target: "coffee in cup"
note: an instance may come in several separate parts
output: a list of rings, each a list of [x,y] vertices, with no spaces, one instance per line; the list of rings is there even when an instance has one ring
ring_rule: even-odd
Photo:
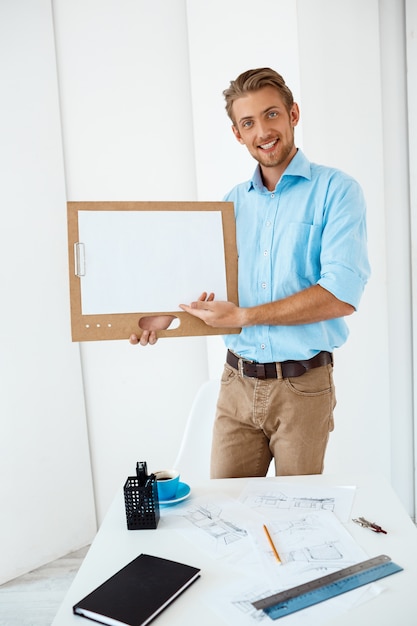
[[[157,484],[158,497],[160,501],[164,501],[169,500],[175,498],[177,492],[179,481],[180,475],[178,470],[172,469],[162,470],[154,472],[156,478]]]

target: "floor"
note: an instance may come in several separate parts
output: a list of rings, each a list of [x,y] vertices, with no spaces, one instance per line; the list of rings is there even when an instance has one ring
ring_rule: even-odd
[[[83,560],[88,548],[88,546],[0,586],[0,626],[50,626],[67,591]]]

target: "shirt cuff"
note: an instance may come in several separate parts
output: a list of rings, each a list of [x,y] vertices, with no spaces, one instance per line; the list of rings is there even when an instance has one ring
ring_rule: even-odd
[[[331,293],[342,302],[345,302],[351,305],[357,310],[367,281],[362,278],[347,268],[338,267],[337,272],[328,272],[319,279],[318,284]]]

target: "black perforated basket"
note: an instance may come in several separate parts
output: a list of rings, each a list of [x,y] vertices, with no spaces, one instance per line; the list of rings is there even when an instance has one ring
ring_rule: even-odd
[[[137,476],[129,476],[124,486],[124,495],[127,526],[128,530],[143,529],[153,529],[157,528],[160,516],[156,479],[155,474],[147,475],[147,462],[138,462],[136,468]]]

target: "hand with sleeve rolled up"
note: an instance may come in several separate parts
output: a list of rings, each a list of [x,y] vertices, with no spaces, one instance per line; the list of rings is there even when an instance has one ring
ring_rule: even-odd
[[[251,307],[240,307],[231,302],[201,300],[193,302],[189,305],[181,304],[180,308],[186,312],[200,319],[210,326],[220,328],[240,328],[258,325],[297,325],[308,324],[350,315],[355,311],[353,306],[338,299],[331,293],[319,285],[315,285],[280,300]]]

